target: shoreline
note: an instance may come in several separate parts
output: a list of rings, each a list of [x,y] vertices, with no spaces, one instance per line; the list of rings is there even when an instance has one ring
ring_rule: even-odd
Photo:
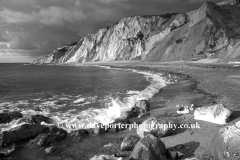
[[[93,64],[104,65],[113,67],[128,68],[144,68],[156,71],[164,71],[179,75],[185,76],[193,81],[194,81],[193,88],[194,94],[198,93],[206,95],[202,98],[207,101],[202,101],[197,98],[193,98],[198,107],[206,106],[207,105],[217,103],[221,103],[234,112],[230,121],[227,125],[233,124],[238,121],[240,116],[238,107],[239,101],[237,97],[240,95],[238,91],[240,84],[238,81],[240,71],[239,70],[239,66],[235,66],[231,64],[207,63],[188,63],[184,62],[172,63],[160,63],[144,62],[143,64],[140,62],[130,63],[132,62],[121,62],[115,63],[109,62],[111,63],[95,63]],[[186,158],[196,157],[200,159],[206,158],[210,156],[209,149],[212,139],[214,135],[222,126],[215,124],[202,121],[199,121],[203,127],[203,128],[197,131],[193,130],[187,130],[175,136],[161,138],[167,147],[172,147],[175,145],[184,143],[190,146],[187,148],[194,148],[189,152],[187,151],[188,149],[181,151],[188,157],[184,157]],[[172,105],[178,105],[179,102],[188,103],[186,99],[190,100],[189,97],[183,97],[179,98],[175,98],[178,100],[172,100],[171,99],[172,103],[167,102],[165,107],[166,111],[170,112],[175,109]],[[159,115],[150,112],[150,114],[154,116],[159,117]],[[161,112],[165,109],[159,109],[154,112]],[[226,80],[220,77],[225,77],[228,79]],[[185,120],[190,117],[184,117]],[[190,118],[190,121],[194,121],[194,120]],[[153,97],[154,100],[157,97]],[[166,115],[171,115],[172,113],[168,114]],[[162,93],[160,90],[160,95]],[[169,88],[170,86],[165,87]]]
[[[185,155],[183,159],[195,157],[199,159],[210,158],[209,148],[214,135],[222,126],[215,124],[202,121],[195,121],[192,114],[178,115],[176,112],[176,105],[188,105],[193,104],[197,107],[205,106],[217,103],[223,103],[228,108],[234,111],[232,119],[227,125],[232,124],[240,117],[236,104],[238,104],[238,96],[240,93],[236,92],[232,93],[233,90],[230,84],[232,84],[240,86],[237,80],[239,76],[237,76],[240,72],[236,67],[222,65],[214,64],[212,67],[212,64],[188,64],[184,62],[172,63],[166,63],[162,64],[150,62],[144,62],[144,64],[137,62],[133,63],[129,62],[120,62],[116,63],[92,63],[86,65],[100,65],[123,68],[159,72],[163,71],[172,75],[180,76],[180,80],[174,84],[168,85],[162,89],[150,99],[151,110],[149,111],[150,115],[139,118],[130,118],[131,123],[135,122],[139,124],[150,117],[155,117],[158,119],[169,119],[179,123],[188,124],[192,124],[199,122],[201,129],[182,129],[178,131],[173,135],[161,138],[160,138],[165,144],[167,148],[170,148],[179,145],[183,145],[184,147],[178,150]],[[114,133],[106,133],[98,135],[91,134],[76,141],[75,138],[70,137],[53,145],[63,149],[67,147],[69,149],[50,155],[44,155],[42,149],[21,149],[12,155],[13,156],[29,159],[37,157],[41,154],[47,159],[53,159],[59,157],[63,157],[67,155],[71,159],[77,159],[77,157],[86,160],[96,155],[100,155],[104,154],[109,155],[113,155],[117,153],[122,153],[119,148],[123,138],[129,135],[136,135],[136,129],[127,129]],[[218,77],[228,76],[227,82],[222,78]],[[231,94],[221,94],[226,91],[231,91]],[[124,154],[128,155],[132,152],[124,152]],[[223,84],[227,84],[220,87],[215,87]],[[108,144],[112,144],[107,147],[102,147]]]

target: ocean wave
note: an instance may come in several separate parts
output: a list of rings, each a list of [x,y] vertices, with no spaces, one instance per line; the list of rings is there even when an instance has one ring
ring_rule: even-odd
[[[21,109],[23,114],[28,114],[32,115],[36,114],[40,114],[44,115],[53,119],[55,124],[65,129],[69,132],[78,128],[70,127],[76,124],[81,124],[82,127],[87,127],[90,123],[92,126],[101,123],[105,125],[113,122],[118,118],[122,118],[126,116],[126,112],[131,110],[136,103],[141,100],[148,100],[154,96],[162,88],[171,83],[169,78],[167,78],[161,73],[157,73],[150,71],[140,71],[133,69],[122,69],[143,75],[150,83],[144,90],[140,91],[126,91],[125,93],[130,96],[124,98],[121,101],[118,97],[110,95],[106,95],[104,99],[98,100],[103,104],[104,108],[99,109],[95,108],[90,108],[77,113],[77,109],[70,109],[66,112],[60,112],[62,111],[55,112],[51,112],[51,109],[58,109],[67,105],[59,103],[59,100],[69,100],[72,106],[83,106],[88,104],[97,102],[97,97],[83,97],[80,95],[75,96],[67,95],[62,95],[58,96],[54,95],[50,97],[46,97],[43,99],[35,99],[36,102],[41,102],[35,105],[43,109],[40,112],[31,110],[31,109],[27,110]],[[4,128],[10,128],[19,124],[18,120],[14,122],[5,126]],[[28,101],[20,101],[14,105],[15,107],[19,105],[27,105]],[[4,108],[7,106],[13,105],[13,103],[1,103],[0,107]],[[109,67],[103,67],[109,69]]]
[[[150,83],[151,84],[144,89],[145,90],[139,91],[128,91],[127,93],[131,95],[132,96],[126,97],[121,101],[117,98],[113,98],[109,97],[105,104],[105,108],[98,109],[94,108],[92,108],[82,111],[77,114],[73,114],[68,118],[55,117],[55,120],[58,125],[65,129],[69,131],[74,130],[72,127],[67,127],[75,124],[81,124],[81,125],[86,127],[90,124],[92,125],[100,123],[106,125],[110,123],[114,122],[114,120],[118,118],[122,118],[126,116],[126,112],[131,110],[132,108],[136,103],[137,102],[141,100],[148,100],[153,97],[156,93],[158,93],[160,89],[171,83],[168,79],[164,77],[162,73],[155,73],[151,71],[138,71],[134,69],[125,69],[139,74],[145,75],[144,76]],[[68,124],[69,125],[64,125],[64,124]]]

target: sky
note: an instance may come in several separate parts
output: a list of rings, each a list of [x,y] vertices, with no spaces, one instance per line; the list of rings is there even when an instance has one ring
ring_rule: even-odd
[[[197,9],[206,1],[204,0],[0,0],[0,63],[19,62],[30,62],[42,56],[49,54],[55,49],[71,42],[76,42],[89,33],[93,33],[100,29],[114,24],[125,17],[140,15],[150,15],[168,13],[181,13]],[[216,3],[223,0],[209,0]]]

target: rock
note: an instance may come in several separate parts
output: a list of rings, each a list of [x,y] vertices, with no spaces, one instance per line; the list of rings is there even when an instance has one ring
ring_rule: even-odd
[[[197,120],[201,120],[205,121],[222,125],[227,123],[229,117],[230,117],[232,113],[233,112],[223,106],[222,104],[215,104],[217,105],[203,107],[195,109],[194,114],[194,119]]]
[[[184,148],[185,146],[181,144],[174,146],[174,149],[177,150]]]
[[[177,111],[178,114],[186,114],[190,113],[190,111],[188,107],[187,106],[185,107],[180,107]]]
[[[159,138],[167,136],[172,134],[173,130],[173,129],[168,126],[168,124],[169,122],[165,120],[158,120],[155,118],[150,118],[146,120],[137,128],[137,133],[142,139],[145,135],[150,134],[151,134]]]
[[[166,160],[166,148],[164,143],[159,139],[150,134],[146,136],[138,141],[139,142],[135,145],[134,149],[131,154],[130,159],[131,160]]]
[[[41,122],[44,122],[49,124],[52,123],[52,120],[49,118],[42,115],[27,115],[29,116],[25,116],[23,119],[23,121],[25,121],[27,123],[37,124],[41,124]]]
[[[89,159],[92,160],[122,160],[122,158],[118,158],[113,156],[107,155],[99,155],[97,157],[97,155]]]
[[[15,144],[13,144],[9,146],[4,148],[0,147],[0,158],[3,158],[8,156],[13,152],[15,151]]]
[[[34,106],[33,109],[34,111],[41,112],[42,111],[40,107],[36,106]]]
[[[23,118],[22,117],[23,115],[19,112],[8,112],[6,113],[0,113],[0,123],[8,123],[15,119]]]
[[[178,151],[170,149],[167,149],[166,155],[167,159],[171,160],[175,160],[180,159],[184,157],[184,154]]]
[[[172,160],[176,160],[177,158],[177,151],[172,150],[168,149],[167,148],[166,155],[167,159]]]
[[[49,133],[52,138],[53,136],[55,140],[60,141],[66,138],[67,136],[67,131],[61,128],[57,128],[59,127],[52,125],[54,126],[49,126],[48,131],[48,135]]]
[[[57,148],[53,147],[49,147],[45,149],[45,151],[47,154],[51,154],[57,151]]]
[[[3,131],[1,134],[0,139],[0,143],[2,146],[22,140],[34,137],[47,130],[48,127],[46,126],[34,124],[23,124],[20,126],[18,126],[9,130]]]
[[[109,124],[108,131],[107,132],[111,133],[115,133],[119,131],[121,131],[125,129],[126,129],[126,124],[130,124],[130,121],[127,119],[116,119],[114,122]]]
[[[93,129],[92,133],[95,134],[99,134],[106,133],[108,130],[108,128],[104,128],[106,127],[100,123],[96,126],[97,127]]]
[[[140,117],[147,114],[147,113],[150,109],[150,103],[146,100],[140,100],[142,101],[138,101],[135,105],[131,110],[131,111],[126,114],[128,114],[127,117],[129,118]]]
[[[118,152],[113,155],[116,157],[128,157],[129,156],[128,153],[124,152]]]
[[[88,131],[87,130],[79,129],[81,130],[76,130],[71,132],[70,135],[80,140],[81,139],[86,136],[89,135]]]
[[[138,136],[134,135],[130,135],[125,138],[123,140],[120,147],[122,151],[132,151],[134,147],[139,140],[140,138]]]
[[[130,120],[126,118],[119,118],[115,120],[114,123],[128,124],[131,124]]]
[[[211,145],[211,152],[214,159],[225,160],[231,160],[240,159],[240,135],[240,121],[234,125],[227,126],[222,128],[214,135]]]
[[[30,147],[38,146],[41,147],[46,147],[50,145],[50,142],[51,144],[49,137],[50,139],[50,135],[48,134],[41,134],[39,135],[29,142],[28,145]]]
[[[107,144],[103,146],[104,148],[107,147],[112,147],[113,145],[114,144],[111,143]]]

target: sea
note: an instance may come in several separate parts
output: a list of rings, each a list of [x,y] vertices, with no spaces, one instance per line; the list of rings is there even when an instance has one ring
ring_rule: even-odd
[[[0,66],[0,108],[1,112],[18,111],[25,115],[31,115],[42,114],[52,119],[51,123],[59,126],[69,131],[85,128],[91,128],[91,126],[101,123],[106,125],[113,122],[118,118],[123,118],[130,109],[140,100],[149,100],[162,88],[171,83],[169,79],[163,73],[151,71],[142,71],[133,69],[121,68],[114,68],[107,66],[70,65],[43,65],[21,64],[14,64],[2,63]],[[25,122],[22,122],[17,120],[7,124],[1,124],[1,130],[6,130]],[[35,111],[38,107],[40,110]]]

